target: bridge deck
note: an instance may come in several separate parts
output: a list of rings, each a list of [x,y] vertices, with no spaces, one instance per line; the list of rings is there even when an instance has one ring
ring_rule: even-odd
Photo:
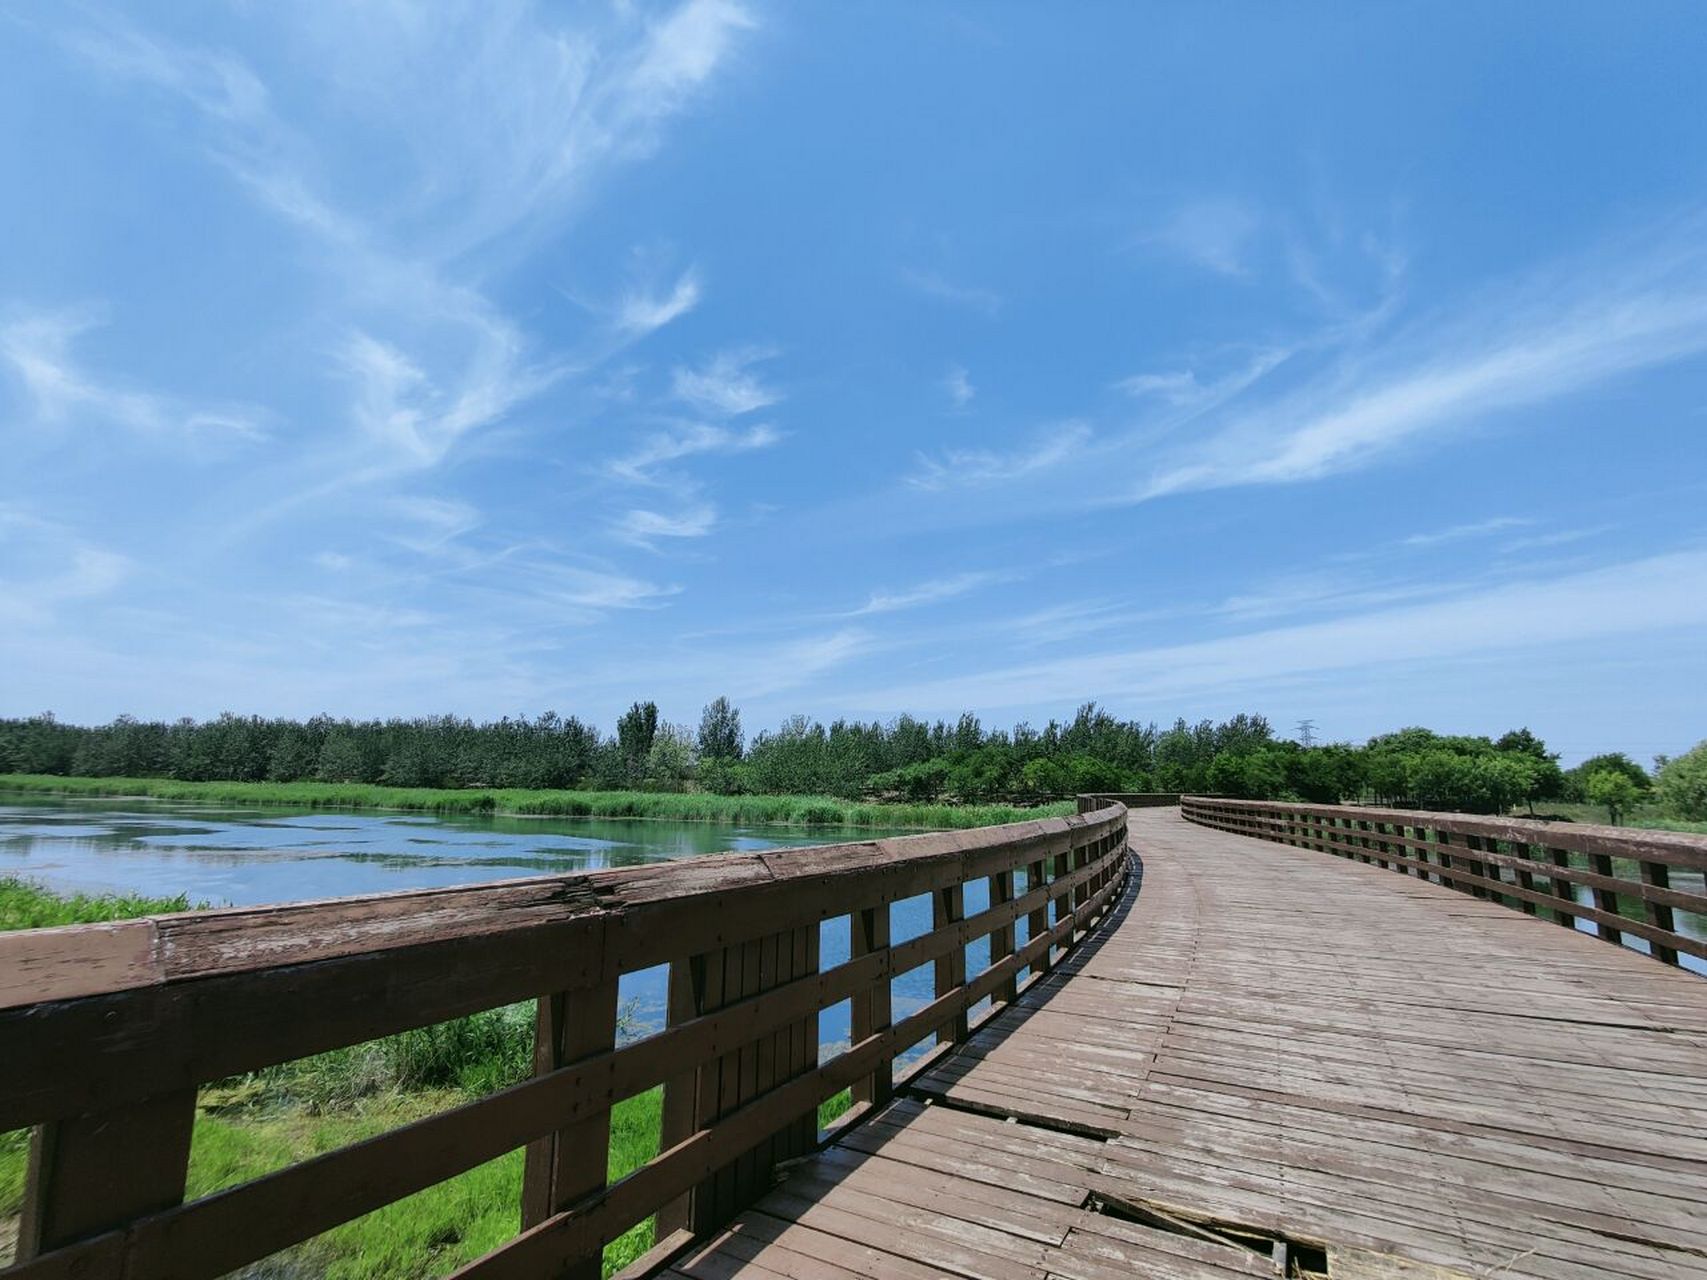
[[[783,1184],[722,1234],[677,1262],[673,1275],[823,1278],[949,1275],[1010,1279],[1277,1275],[1260,1235],[1326,1243],[1333,1277],[1702,1277],[1707,1264],[1707,981],[1574,932],[1385,869],[1188,825],[1171,809],[1131,814],[1143,879],[1099,938],[884,1112],[790,1171]],[[1295,1246],[1293,1264],[1320,1270],[1322,1260]]]

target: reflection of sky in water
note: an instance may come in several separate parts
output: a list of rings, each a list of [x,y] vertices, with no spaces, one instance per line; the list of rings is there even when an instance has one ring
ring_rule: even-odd
[[[158,896],[186,895],[192,902],[245,905],[432,887],[659,862],[708,854],[830,843],[884,833],[611,819],[534,819],[324,811],[226,809],[128,801],[32,801],[0,805],[0,877],[15,876],[64,892],[122,892]],[[636,1034],[649,1034],[663,1025],[667,972],[661,967],[623,977],[620,994]],[[928,964],[895,978],[892,1015],[899,1021],[933,999],[934,971]],[[923,896],[893,904],[892,933],[896,942],[930,931],[930,900]],[[849,1008],[845,1002],[820,1015],[820,1041],[826,1055],[845,1049],[850,1035]],[[843,916],[824,923],[821,938],[821,966],[826,969],[849,959],[848,922]],[[978,881],[967,888],[966,909],[969,915],[988,907],[987,886]],[[988,940],[968,948],[968,970],[973,973],[988,963]],[[929,1049],[928,1041],[902,1056],[904,1061]]]

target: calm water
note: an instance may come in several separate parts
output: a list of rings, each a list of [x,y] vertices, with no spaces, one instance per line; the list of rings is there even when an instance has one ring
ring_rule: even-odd
[[[443,817],[398,813],[241,809],[128,800],[27,799],[0,800],[0,877],[19,877],[61,892],[126,892],[157,896],[186,895],[193,904],[249,905],[423,888],[668,861],[710,854],[830,843],[902,832],[584,818]],[[625,976],[621,993],[639,1032],[655,1029],[663,1017],[666,975],[659,969]],[[895,1017],[900,1017],[931,999],[933,975],[927,966],[895,980]],[[891,928],[897,943],[929,930],[929,901],[922,897],[894,905]],[[845,961],[849,953],[846,917],[824,924],[821,963],[826,967]],[[824,1013],[820,1036],[827,1050],[846,1042],[849,1012],[844,1004]],[[987,885],[973,884],[967,890],[967,912],[987,907]],[[969,952],[969,964],[982,967],[988,944]]]
[[[751,851],[867,838],[874,833],[660,821],[569,818],[442,817],[395,813],[237,809],[125,800],[35,800],[0,803],[0,876],[20,876],[59,891],[133,892],[154,896],[186,895],[193,904],[248,905],[433,887],[676,860],[710,853]]]

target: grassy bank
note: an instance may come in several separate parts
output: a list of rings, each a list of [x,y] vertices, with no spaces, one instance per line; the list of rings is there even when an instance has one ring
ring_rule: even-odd
[[[1666,830],[1686,833],[1707,834],[1707,822],[1695,822],[1669,817],[1656,802],[1648,801],[1632,807],[1621,819],[1619,825],[1635,829]],[[1536,802],[1537,815],[1554,816],[1581,823],[1608,824],[1608,815],[1604,806],[1583,803],[1547,800]],[[1521,818],[1527,816],[1520,810],[1514,810],[1511,816]]]
[[[152,898],[136,895],[61,895],[24,881],[0,877],[0,931],[50,927],[73,924],[102,922],[190,910],[191,905],[185,896]]]
[[[480,1097],[525,1078],[532,1066],[533,1012],[531,1005],[515,1005],[345,1048],[209,1085],[199,1091],[186,1194],[196,1199]],[[524,1158],[518,1150],[332,1230],[269,1261],[264,1274],[279,1280],[326,1276],[338,1280],[405,1280],[446,1274],[517,1234]],[[187,908],[184,898],[61,896],[18,880],[0,879],[0,929],[106,921]],[[614,1182],[658,1153],[662,1092],[654,1089],[623,1101],[613,1108],[609,1174]],[[0,1133],[0,1268],[10,1262],[27,1167],[28,1133]],[[653,1226],[649,1219],[606,1248],[605,1275],[635,1259],[653,1243]],[[826,1124],[849,1105],[846,1093],[820,1107],[820,1124]]]
[[[855,802],[820,796],[729,796],[706,793],[615,792],[484,789],[442,790],[315,782],[191,782],[154,778],[85,778],[44,775],[0,774],[0,792],[93,797],[131,797],[237,806],[404,810],[448,814],[636,818],[740,824],[915,828],[922,830],[960,829],[1072,813],[1070,801],[1029,808],[1002,805],[895,804]]]

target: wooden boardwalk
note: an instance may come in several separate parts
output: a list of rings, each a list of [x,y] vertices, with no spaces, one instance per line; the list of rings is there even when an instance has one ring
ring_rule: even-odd
[[[1631,1276],[1659,1280],[1707,1277],[1707,980],[1498,905],[1377,867],[1187,824],[1174,809],[1133,811],[1131,841],[1144,869],[1108,926],[970,1043],[836,1145],[794,1164],[769,1197],[675,1264],[674,1277],[989,1277],[993,1279],[1272,1276],[1325,1270],[1335,1278]]]

